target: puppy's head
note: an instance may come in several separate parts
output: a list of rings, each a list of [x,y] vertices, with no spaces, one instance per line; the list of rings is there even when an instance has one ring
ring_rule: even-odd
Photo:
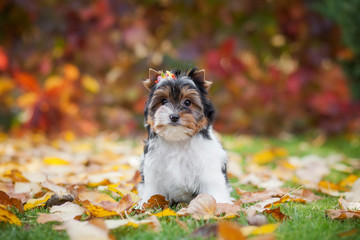
[[[185,140],[201,132],[207,132],[208,127],[212,124],[214,117],[214,108],[207,96],[207,92],[211,84],[211,82],[205,80],[205,70],[197,71],[195,67],[188,72],[184,73],[180,71],[176,71],[166,74],[150,69],[149,72],[149,79],[143,82],[145,86],[150,92],[145,109],[145,124],[149,131],[151,131],[168,141],[178,141]]]

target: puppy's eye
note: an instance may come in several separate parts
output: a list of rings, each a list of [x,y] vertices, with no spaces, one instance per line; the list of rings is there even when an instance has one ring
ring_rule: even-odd
[[[189,100],[185,100],[184,103],[185,106],[190,106],[191,105],[191,101]]]
[[[163,104],[161,105],[166,105],[164,104],[168,103],[168,100],[166,99],[162,99],[161,103]]]

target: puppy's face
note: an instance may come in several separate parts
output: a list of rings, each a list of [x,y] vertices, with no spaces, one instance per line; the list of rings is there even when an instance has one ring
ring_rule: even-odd
[[[155,133],[166,140],[171,141],[179,141],[188,139],[195,135],[208,126],[212,120],[207,115],[208,105],[207,107],[207,102],[205,85],[197,84],[190,76],[177,74],[176,79],[164,79],[156,83],[150,83],[150,92],[145,111],[145,117],[146,125]]]

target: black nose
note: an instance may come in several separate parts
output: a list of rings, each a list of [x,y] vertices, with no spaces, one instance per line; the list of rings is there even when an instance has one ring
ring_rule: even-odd
[[[180,117],[179,114],[171,114],[170,116],[170,120],[175,123],[176,121],[177,123]]]

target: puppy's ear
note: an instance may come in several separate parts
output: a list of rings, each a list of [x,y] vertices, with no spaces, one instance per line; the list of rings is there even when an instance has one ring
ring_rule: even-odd
[[[145,87],[149,90],[151,90],[151,88],[156,84],[155,80],[156,81],[158,76],[161,75],[161,72],[155,71],[155,70],[150,68],[149,71],[149,79],[145,80],[143,83]]]
[[[195,80],[203,83],[206,90],[208,91],[210,88],[212,84],[212,82],[210,81],[205,80],[205,69],[203,69],[198,71],[193,75],[193,79]]]

